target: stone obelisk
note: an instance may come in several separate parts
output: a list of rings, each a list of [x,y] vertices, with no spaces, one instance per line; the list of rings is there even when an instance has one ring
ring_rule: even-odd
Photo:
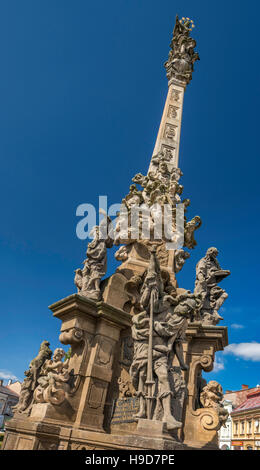
[[[169,55],[165,65],[168,82],[168,92],[154,149],[148,170],[147,177],[151,181],[150,175],[158,174],[158,168],[164,165],[164,175],[159,176],[163,183],[168,178],[166,185],[169,185],[169,180],[174,177],[173,173],[177,174],[176,186],[181,189],[180,195],[183,189],[178,183],[178,179],[182,174],[179,168],[179,154],[180,140],[184,94],[186,87],[192,79],[193,67],[195,61],[199,60],[198,53],[193,50],[196,46],[196,41],[189,36],[194,26],[193,20],[183,17],[180,21],[177,15],[172,38]],[[130,269],[137,274],[142,273],[147,267],[149,260],[148,251],[144,249],[149,243],[146,244],[138,239],[138,243],[131,243],[127,242],[127,256],[116,259],[124,261],[118,270]],[[176,250],[167,248],[162,244],[158,245],[157,255],[163,267],[169,274],[172,282],[177,285],[175,277],[176,269],[175,262]],[[188,234],[189,227],[192,231],[200,226],[200,220],[198,216],[199,225],[193,224],[184,228]],[[184,261],[190,255],[186,252],[183,256]],[[183,246],[190,248],[194,248],[196,241],[193,246],[187,244]],[[132,196],[138,198],[138,194],[132,191]],[[132,182],[139,183],[135,176]],[[180,197],[177,202],[181,202]],[[129,195],[131,195],[131,186]],[[174,203],[176,207],[176,200]]]
[[[152,158],[161,152],[169,155],[169,166],[178,167],[179,161],[179,152],[184,94],[187,85],[192,78],[193,66],[194,62],[199,59],[198,53],[194,52],[196,41],[190,37],[190,32],[193,28],[194,24],[192,20],[188,18],[183,18],[180,20],[176,16],[176,22],[173,33],[173,37],[170,46],[171,47],[168,59],[165,64],[168,81],[168,91],[160,125],[153,153]],[[151,161],[149,169],[153,166]]]

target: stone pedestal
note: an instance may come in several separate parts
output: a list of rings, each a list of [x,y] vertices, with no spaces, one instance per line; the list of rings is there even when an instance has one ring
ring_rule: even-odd
[[[213,369],[215,352],[223,349],[228,344],[227,327],[221,326],[203,326],[198,323],[191,323],[186,333],[187,341],[184,345],[184,349],[186,356],[186,362],[190,368],[186,373],[185,380],[187,384],[187,392],[186,405],[184,409],[184,426],[181,434],[185,444],[192,448],[207,449],[218,449],[217,431],[220,427],[220,422],[218,414],[214,408],[202,408],[199,397],[202,385],[201,371],[209,372]]]
[[[120,331],[130,326],[131,319],[130,315],[122,310],[113,307],[103,302],[97,302],[74,294],[54,304],[50,307],[54,315],[62,321],[60,339],[61,343],[71,345],[71,355],[69,365],[69,370],[73,375],[73,385],[69,394],[69,398],[61,405],[53,405],[49,403],[33,403],[29,419],[25,415],[16,413],[15,418],[8,425],[3,448],[23,448],[20,446],[28,446],[34,448],[35,435],[37,424],[44,423],[50,425],[55,423],[55,429],[71,428],[78,429],[86,429],[104,434],[104,413],[108,387],[111,381],[115,350],[120,337]],[[21,441],[24,427],[29,427],[34,436]]]
[[[67,426],[56,423],[56,424],[43,421],[35,421],[31,419],[23,419],[13,418],[8,425],[8,429],[6,433],[3,445],[4,450],[118,450],[182,450],[189,449],[185,445],[169,437],[165,436],[144,435],[140,433],[128,434],[129,435],[111,434],[91,431],[73,426]]]
[[[104,422],[108,421],[111,413],[111,396],[113,396],[113,381],[112,376],[118,364],[122,359],[118,352],[124,336],[131,324],[131,315],[103,302],[96,302],[74,294],[54,304],[50,307],[54,315],[62,321],[60,339],[63,344],[70,344],[72,351],[69,366],[74,375],[74,383],[68,399],[60,405],[53,405],[49,403],[38,403],[33,405],[29,416],[17,413],[7,425],[2,449],[28,449],[151,449],[188,449],[197,448],[212,449],[217,448],[217,431],[219,427],[219,417],[214,409],[202,408],[199,402],[199,382],[201,370],[210,371],[213,366],[215,352],[223,349],[227,342],[227,328],[219,326],[203,326],[198,323],[191,323],[187,331],[187,341],[184,345],[184,351],[189,369],[186,373],[187,394],[183,410],[183,429],[176,434],[168,433],[163,422],[157,421],[147,424],[148,420],[142,420],[122,428],[104,427]]]

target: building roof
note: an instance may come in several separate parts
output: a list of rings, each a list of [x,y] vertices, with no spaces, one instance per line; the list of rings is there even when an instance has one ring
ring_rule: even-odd
[[[240,405],[244,403],[247,398],[247,395],[252,392],[260,390],[259,389],[259,387],[256,387],[250,388],[246,385],[242,384],[242,389],[235,391],[233,391],[227,390],[224,395],[224,399],[232,401],[233,407],[237,409]]]
[[[232,413],[232,415],[236,413],[252,409],[259,408],[260,408],[260,390],[258,387],[258,390],[254,390],[254,391],[247,394],[247,396],[246,400],[237,407]]]
[[[19,399],[19,394],[12,390],[7,386],[2,386],[4,385],[0,386],[0,393],[1,393],[11,396],[18,397]]]

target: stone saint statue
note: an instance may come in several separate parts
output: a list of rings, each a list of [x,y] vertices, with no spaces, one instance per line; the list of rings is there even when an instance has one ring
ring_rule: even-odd
[[[88,244],[86,253],[87,257],[84,263],[84,268],[75,270],[75,275],[74,282],[78,289],[79,294],[94,300],[101,300],[101,295],[100,286],[101,278],[106,274],[107,266],[107,248],[111,248],[113,245],[113,237],[110,236],[111,224],[111,219],[107,215],[102,221],[100,225],[93,228],[91,233],[94,237],[93,241]]]
[[[46,360],[51,359],[52,352],[49,347],[50,343],[45,340],[41,344],[38,354],[31,362],[28,370],[24,372],[25,378],[21,387],[21,391],[19,401],[17,405],[12,409],[16,412],[21,413],[27,413],[29,414],[33,400],[33,394],[38,384],[38,381],[41,369]]]
[[[222,288],[218,286],[219,282],[230,274],[230,270],[222,270],[217,260],[218,251],[215,247],[211,247],[207,251],[205,256],[198,263],[196,267],[196,277],[194,293],[201,298],[200,314],[204,324],[216,325],[219,321],[223,319],[218,313],[218,311],[227,297],[229,296]]]
[[[182,343],[189,319],[196,307],[195,296],[188,291],[175,297],[165,292],[164,286],[158,261],[154,252],[152,252],[149,265],[141,290],[140,306],[142,310],[133,316],[132,336],[134,341],[134,356],[130,371],[133,383],[140,401],[140,408],[136,418],[147,418],[148,403],[151,398],[148,388],[150,383],[154,383],[153,393],[156,405],[151,419],[160,419],[160,411],[162,409],[161,420],[167,423],[168,430],[180,428],[183,424],[176,420],[172,413],[172,399],[173,391],[169,379],[169,375],[174,354],[176,355],[183,370],[188,370],[183,358]],[[152,368],[152,377],[148,377],[149,361],[150,359]],[[149,360],[149,349],[152,341],[152,354]]]

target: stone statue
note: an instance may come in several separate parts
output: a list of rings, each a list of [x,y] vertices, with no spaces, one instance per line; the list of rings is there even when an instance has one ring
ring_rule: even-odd
[[[194,238],[194,232],[200,227],[202,223],[200,217],[196,216],[188,222],[185,223],[184,230],[184,246],[190,249],[193,249],[197,244],[196,240]]]
[[[182,423],[176,420],[172,414],[172,399],[173,391],[170,385],[169,377],[173,356],[176,355],[182,370],[188,370],[183,358],[182,343],[189,319],[196,307],[195,296],[188,291],[175,297],[165,292],[165,287],[155,252],[152,252],[149,267],[147,271],[140,291],[141,297],[139,303],[141,311],[133,316],[132,336],[134,341],[134,356],[130,371],[133,383],[140,401],[140,408],[136,418],[148,418],[148,400],[155,398],[156,404],[152,419],[160,419],[160,413],[162,409],[161,420],[167,423],[168,430],[175,429],[181,427]],[[149,360],[149,348],[152,340],[152,354],[150,358],[152,365],[152,379],[148,378]],[[155,384],[157,392],[155,397],[151,397],[148,387],[151,383]],[[151,327],[152,309],[155,317]],[[172,293],[176,292],[173,287]]]
[[[190,256],[190,254],[186,251],[182,249],[178,249],[180,250],[176,250],[174,254],[174,272],[177,273],[181,270],[187,258],[188,259]]]
[[[51,359],[52,352],[49,347],[49,342],[45,340],[41,343],[38,355],[32,360],[27,371],[25,371],[25,378],[22,384],[20,396],[18,404],[13,408],[14,411],[20,413],[29,413],[30,411],[33,399],[33,394],[38,384],[38,381],[41,369],[46,360]]]
[[[38,385],[34,392],[34,399],[36,403],[50,403],[54,405],[59,405],[64,402],[66,398],[66,393],[70,392],[70,387],[69,383],[71,378],[71,376],[68,371],[69,359],[63,360],[65,355],[65,351],[61,348],[56,348],[53,354],[53,359],[46,360],[41,370],[40,378],[39,376],[38,381]]]
[[[30,404],[32,400],[33,394],[32,385],[33,381],[33,377],[32,373],[29,368],[29,370],[24,371],[25,378],[22,384],[21,389],[19,400],[19,401],[16,406],[12,407],[13,411],[20,413],[24,413],[29,407]]]
[[[196,277],[194,293],[200,297],[201,301],[200,313],[203,323],[216,325],[222,318],[218,313],[218,311],[227,297],[229,296],[223,289],[218,286],[219,282],[230,274],[230,271],[226,270],[222,270],[217,260],[218,251],[215,247],[211,247],[207,251],[205,256],[198,263],[196,267]]]
[[[74,282],[77,287],[79,294],[94,300],[101,300],[101,295],[100,286],[101,278],[106,274],[107,264],[107,248],[111,248],[113,245],[113,237],[110,236],[111,224],[111,219],[107,215],[102,221],[100,225],[93,228],[91,233],[94,237],[93,241],[88,244],[86,253],[87,257],[84,263],[84,268],[75,270],[75,275]]]
[[[205,385],[200,395],[200,402],[204,408],[214,408],[217,413],[219,417],[220,425],[219,427],[224,426],[228,417],[228,411],[224,407],[222,403],[223,399],[223,390],[221,385],[217,381],[211,380],[213,381],[209,381],[207,385]]]
[[[188,84],[192,78],[193,66],[195,61],[199,60],[199,54],[193,50],[196,46],[196,41],[190,37],[190,32],[194,25],[193,21],[188,18],[182,18],[180,21],[176,15],[176,21],[173,33],[173,37],[171,43],[171,49],[169,53],[168,59],[165,65],[167,76],[169,82],[173,79],[180,82]]]

